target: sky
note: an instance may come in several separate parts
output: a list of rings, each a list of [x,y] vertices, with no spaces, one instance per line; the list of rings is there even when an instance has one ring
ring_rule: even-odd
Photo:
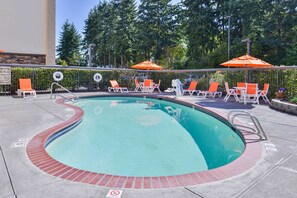
[[[60,36],[61,28],[64,22],[68,19],[71,24],[73,22],[76,28],[79,32],[80,34],[83,30],[84,24],[84,22],[87,18],[89,12],[94,6],[98,4],[99,0],[84,0],[86,1],[78,0],[56,0],[56,44],[58,41]]]
[[[89,11],[96,5],[97,5],[100,0],[56,0],[56,46],[57,44],[60,36],[61,28],[64,22],[68,19],[71,24],[73,22],[76,28],[79,32],[80,33],[82,33],[84,26],[84,22],[87,18]],[[181,1],[179,0],[173,0],[172,3],[175,3]],[[140,0],[135,1],[139,3]]]

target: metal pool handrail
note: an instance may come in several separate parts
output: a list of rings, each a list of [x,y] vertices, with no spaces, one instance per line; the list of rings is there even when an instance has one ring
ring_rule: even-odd
[[[249,131],[247,131],[255,134],[259,136],[261,140],[267,140],[267,137],[259,121],[256,117],[245,111],[238,111],[234,110],[229,112],[227,118],[228,116],[228,121],[236,128],[240,130],[240,128],[247,129],[251,130]],[[242,125],[240,124],[235,124],[234,122],[236,117],[246,117],[250,119],[255,127],[255,129],[251,127]]]
[[[67,92],[74,97],[66,97],[61,94],[55,94],[54,93],[54,97],[55,99],[57,95],[58,95],[64,99],[64,101],[68,101],[77,102],[79,99],[79,97],[71,92],[67,89],[58,83],[57,82],[53,82],[51,85],[51,94],[50,99],[53,99],[53,86],[56,85],[62,89]]]

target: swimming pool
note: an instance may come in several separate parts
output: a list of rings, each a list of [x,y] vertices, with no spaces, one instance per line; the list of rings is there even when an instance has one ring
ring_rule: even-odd
[[[153,176],[165,176],[185,174],[213,169],[230,163],[241,155],[245,147],[244,143],[240,135],[225,122],[208,114],[189,107],[167,101],[147,98],[125,97],[103,97],[101,98],[90,98],[80,100],[78,106],[84,110],[85,114],[82,122],[77,126],[63,135],[56,135],[48,140],[46,144],[46,150],[53,158],[66,165],[82,170],[113,175],[142,177]]]

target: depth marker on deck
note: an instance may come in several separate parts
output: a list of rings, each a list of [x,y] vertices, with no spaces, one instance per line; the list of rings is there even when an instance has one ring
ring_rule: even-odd
[[[121,198],[123,191],[124,190],[109,190],[109,191],[106,196],[106,198]]]

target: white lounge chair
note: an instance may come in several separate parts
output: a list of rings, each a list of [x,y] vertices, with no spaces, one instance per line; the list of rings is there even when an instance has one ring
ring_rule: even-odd
[[[108,87],[108,91],[111,92],[111,91],[118,92],[122,92],[120,93],[126,92],[128,93],[129,92],[127,87],[120,87],[117,81],[115,80],[110,80],[111,87]]]
[[[198,90],[196,90],[196,87],[198,83],[197,81],[192,81],[190,84],[188,89],[183,89],[183,94],[188,93],[192,96],[193,94],[198,92]]]
[[[220,97],[222,96],[222,92],[219,92],[217,91],[219,84],[218,82],[212,82],[210,85],[209,90],[207,91],[198,91],[197,96],[200,96],[200,93],[205,99],[208,95],[214,98],[215,98],[216,94],[217,95]]]

